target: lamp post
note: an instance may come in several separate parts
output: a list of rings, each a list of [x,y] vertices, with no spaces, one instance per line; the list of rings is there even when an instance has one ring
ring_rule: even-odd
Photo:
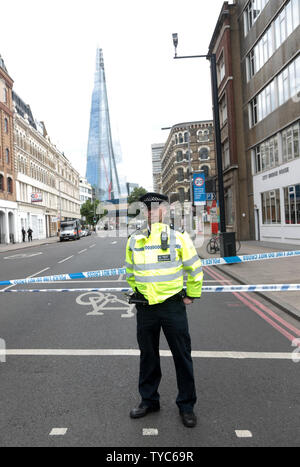
[[[221,230],[220,252],[221,256],[236,256],[235,241],[235,234],[231,232],[226,234],[225,204],[224,195],[223,173],[222,160],[221,133],[220,128],[219,109],[217,76],[216,59],[216,54],[195,55],[183,56],[177,56],[178,36],[177,32],[172,34],[174,49],[175,47],[175,54],[174,59],[203,58],[210,60],[211,68],[211,79],[213,103],[213,114],[215,134],[216,155],[217,161],[218,185],[219,198],[220,216],[220,232]]]

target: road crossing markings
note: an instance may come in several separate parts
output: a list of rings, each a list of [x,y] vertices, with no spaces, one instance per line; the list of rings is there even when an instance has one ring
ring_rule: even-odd
[[[251,438],[253,437],[251,432],[248,430],[235,430],[236,436],[239,438]]]
[[[68,429],[66,428],[53,428],[49,434],[49,436],[64,436],[66,433]]]
[[[86,249],[84,249],[78,252],[78,254],[80,254],[88,250]]]
[[[72,255],[58,262],[58,264],[60,264],[72,258],[74,255]]]
[[[78,357],[87,356],[140,356],[140,351],[137,349],[5,349],[5,355],[10,356],[80,356]],[[288,353],[270,352],[247,352],[225,351],[192,351],[192,358],[213,358],[242,359],[262,359],[285,360],[294,360],[295,356],[293,352]],[[172,357],[170,350],[160,350],[160,357]],[[0,348],[0,354],[3,353]]]
[[[92,248],[96,246],[96,244],[92,244],[94,245],[89,246],[89,248]]]
[[[143,428],[142,432],[143,434],[143,436],[158,436],[158,429],[152,428]]]

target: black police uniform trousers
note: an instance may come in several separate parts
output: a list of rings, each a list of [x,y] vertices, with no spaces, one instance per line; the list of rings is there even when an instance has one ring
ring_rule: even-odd
[[[159,407],[159,397],[158,389],[162,375],[160,365],[159,344],[160,330],[162,328],[172,354],[175,365],[178,389],[178,394],[176,402],[180,412],[192,412],[194,404],[196,403],[196,393],[194,380],[193,365],[191,355],[191,341],[189,333],[186,309],[181,297],[176,300],[169,299],[161,304],[151,305],[137,304],[137,338],[141,354],[140,359],[139,390],[143,403],[152,407]]]

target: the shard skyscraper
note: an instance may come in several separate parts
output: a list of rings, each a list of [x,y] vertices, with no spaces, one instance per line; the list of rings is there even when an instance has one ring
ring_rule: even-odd
[[[105,75],[102,49],[97,49],[96,68],[91,107],[87,159],[86,177],[88,181],[95,189],[96,198],[102,201],[116,199],[120,197],[120,186],[112,140],[110,122]]]

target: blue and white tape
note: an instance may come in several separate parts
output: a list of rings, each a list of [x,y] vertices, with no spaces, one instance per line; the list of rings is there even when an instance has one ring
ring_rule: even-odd
[[[213,293],[226,292],[257,292],[261,291],[266,292],[279,292],[296,291],[300,291],[300,284],[261,284],[259,285],[239,285],[217,286],[206,286],[202,287],[202,292],[206,293],[209,292]],[[58,293],[73,292],[87,292],[103,292],[105,293],[110,292],[119,293],[132,292],[132,288],[72,288],[70,289],[34,289],[0,290],[0,293],[25,293],[29,292],[34,293],[45,292],[43,293],[54,292]]]
[[[59,281],[65,281],[79,279],[86,279],[106,277],[126,274],[126,269],[124,268],[117,268],[93,271],[47,276],[12,280],[0,281],[0,286],[19,285],[38,283],[43,283]],[[300,256],[300,250],[296,251],[290,251],[266,253],[230,257],[206,259],[202,259],[202,266],[208,266],[239,263],[275,259]]]
[[[300,249],[295,251],[290,251],[276,252],[266,253],[247,255],[228,257],[222,258],[202,259],[202,266],[208,266],[228,264],[257,261],[272,259],[277,259],[287,257],[291,257],[300,256]]]

